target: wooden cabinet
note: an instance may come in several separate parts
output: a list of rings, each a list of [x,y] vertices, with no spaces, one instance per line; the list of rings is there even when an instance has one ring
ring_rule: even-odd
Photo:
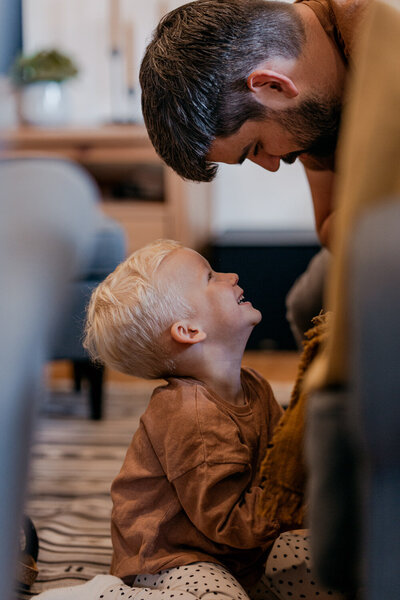
[[[210,184],[194,184],[183,181],[170,169],[164,165],[152,147],[144,127],[140,125],[111,125],[91,128],[47,128],[25,127],[0,131],[0,155],[12,156],[51,155],[66,157],[78,162],[88,170],[98,183],[102,197],[102,210],[122,224],[127,232],[129,253],[152,240],[162,237],[175,239],[192,248],[200,249],[209,241],[211,206]]]

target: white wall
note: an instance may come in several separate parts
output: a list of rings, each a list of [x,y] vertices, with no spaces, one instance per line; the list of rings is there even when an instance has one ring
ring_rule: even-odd
[[[110,0],[24,0],[24,43],[26,53],[54,46],[69,53],[81,67],[78,80],[70,82],[72,113],[71,121],[76,124],[91,124],[109,121],[112,115],[112,89],[110,73],[108,16]],[[213,205],[213,231],[216,233],[231,229],[314,229],[311,200],[307,182],[300,164],[282,165],[278,173],[270,173],[247,161],[241,166],[222,165],[218,176],[212,187]],[[120,0],[122,17],[134,24],[134,52],[135,76],[137,81],[140,61],[152,31],[161,15],[182,3],[178,0]],[[136,115],[140,115],[139,92],[136,97]]]
[[[67,53],[77,62],[80,71],[78,78],[69,82],[70,101],[72,106],[71,121],[75,124],[91,124],[109,121],[112,117],[112,95],[115,91],[111,76],[109,16],[111,0],[23,0],[23,31],[25,52],[29,53],[45,48],[55,47]],[[173,2],[168,3],[155,0],[119,0],[121,20],[132,23],[134,30],[134,48],[133,57],[137,91],[136,100],[136,116],[140,116],[140,103],[138,83],[139,64],[147,42],[162,12],[173,7]],[[121,64],[121,84],[124,79],[124,65]],[[128,108],[122,106],[122,116]],[[120,41],[123,43],[123,33]]]
[[[278,172],[271,173],[248,161],[241,165],[221,165],[218,175],[213,186],[213,228],[215,233],[227,230],[249,229],[280,230],[314,230],[314,224],[311,197],[303,167],[297,162],[290,166],[282,163]]]

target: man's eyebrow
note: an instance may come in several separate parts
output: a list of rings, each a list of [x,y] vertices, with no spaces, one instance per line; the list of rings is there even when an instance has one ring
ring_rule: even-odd
[[[250,143],[244,148],[242,153],[240,157],[237,162],[237,164],[242,164],[247,157],[247,156],[252,145],[252,143]]]

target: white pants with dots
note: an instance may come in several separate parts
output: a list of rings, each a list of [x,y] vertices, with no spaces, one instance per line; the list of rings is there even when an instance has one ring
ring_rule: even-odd
[[[282,600],[302,600],[306,599],[325,600],[343,600],[348,597],[342,593],[334,592],[321,586],[316,579],[311,563],[309,535],[306,530],[286,532],[277,539],[268,558],[264,574],[259,582],[247,591],[251,600],[277,599]]]
[[[168,569],[156,574],[143,574],[136,577],[134,587],[122,585],[112,589],[110,593],[103,592],[101,600],[188,600],[300,600],[344,600],[345,595],[322,588],[314,578],[310,555],[309,540],[305,531],[283,533],[276,541],[268,558],[264,575],[256,585],[246,591],[231,574],[222,566],[211,562],[199,562],[184,566]]]

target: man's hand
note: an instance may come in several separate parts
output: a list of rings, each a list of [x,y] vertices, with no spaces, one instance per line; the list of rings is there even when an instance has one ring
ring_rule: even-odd
[[[329,170],[321,171],[313,170],[305,168],[311,191],[315,218],[316,230],[322,245],[329,248],[332,239],[333,219],[333,189],[335,176],[334,172]]]

